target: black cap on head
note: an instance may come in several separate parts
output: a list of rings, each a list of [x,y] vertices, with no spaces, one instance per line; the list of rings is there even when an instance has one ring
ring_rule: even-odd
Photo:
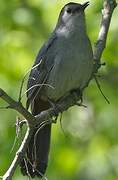
[[[77,3],[73,2],[70,2],[65,5],[65,7],[68,6],[77,6],[81,8],[83,7],[84,10],[89,4],[89,1],[86,2],[82,4]]]
[[[67,3],[63,8],[62,11],[65,10],[69,11],[68,10],[68,9],[73,11],[70,12],[74,12],[75,10],[75,12],[79,10],[82,11],[80,10],[84,11],[85,9],[89,4],[89,2],[86,2],[82,4],[77,3],[73,2],[71,2]]]

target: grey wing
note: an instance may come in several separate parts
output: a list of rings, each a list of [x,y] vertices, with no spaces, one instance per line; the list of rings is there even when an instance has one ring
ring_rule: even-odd
[[[53,65],[54,59],[55,54],[53,53],[48,53],[48,52],[53,50],[55,42],[56,42],[57,37],[55,33],[54,32],[47,42],[43,46],[40,50],[38,54],[34,64],[31,70],[28,81],[27,88],[27,97],[26,108],[28,109],[30,104],[35,98],[40,91],[43,86],[43,85],[45,82],[49,72],[51,69]]]

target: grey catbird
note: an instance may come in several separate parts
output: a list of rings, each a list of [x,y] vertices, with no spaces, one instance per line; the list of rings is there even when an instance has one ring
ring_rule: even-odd
[[[93,54],[91,44],[88,38],[86,31],[85,17],[84,10],[89,4],[88,2],[81,4],[70,2],[63,7],[60,13],[58,21],[55,29],[48,40],[43,46],[39,52],[30,74],[28,82],[28,90],[27,109],[31,103],[31,108],[33,115],[37,115],[42,111],[48,109],[51,105],[51,101],[54,103],[74,90],[79,89],[81,92],[87,84],[91,76],[93,69]],[[21,170],[24,175],[28,175],[28,174],[32,177],[39,176],[43,176],[47,168],[48,158],[50,143],[51,125],[47,125],[43,128],[39,132],[37,127],[29,143],[27,150],[27,158],[21,162]]]

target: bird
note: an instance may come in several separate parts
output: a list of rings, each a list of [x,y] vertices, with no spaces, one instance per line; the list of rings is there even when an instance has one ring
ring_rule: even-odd
[[[82,4],[73,2],[69,2],[62,8],[56,25],[48,40],[44,44],[40,49],[30,73],[27,86],[28,93],[27,94],[27,102],[26,104],[27,110],[31,104],[31,113],[35,116],[43,111],[48,109],[58,101],[78,88],[82,93],[85,88],[91,77],[93,70],[93,52],[91,43],[88,37],[86,27],[85,10],[89,3],[90,2],[86,2]],[[22,175],[27,175],[33,178],[38,176],[39,177],[43,177],[46,171],[48,164],[48,158],[50,149],[51,129],[51,124],[46,124],[42,129],[38,130],[38,127],[35,129],[27,148],[26,156],[20,163]]]

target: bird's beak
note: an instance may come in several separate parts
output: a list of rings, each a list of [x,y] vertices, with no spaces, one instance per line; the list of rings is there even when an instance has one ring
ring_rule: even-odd
[[[83,11],[89,4],[89,2],[84,2],[86,3],[82,4]]]

